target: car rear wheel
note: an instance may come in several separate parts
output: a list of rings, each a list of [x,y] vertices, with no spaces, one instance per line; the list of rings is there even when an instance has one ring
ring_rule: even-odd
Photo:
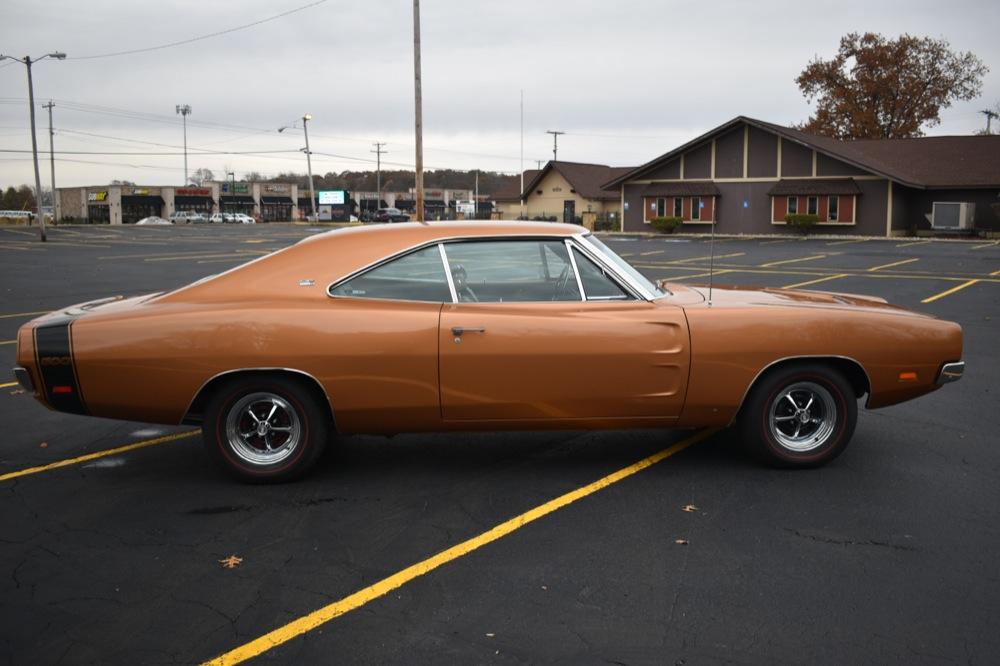
[[[853,434],[857,419],[857,399],[848,381],[837,370],[818,364],[797,364],[776,369],[762,377],[754,387],[741,413],[739,427],[744,440],[753,453],[770,465],[787,468],[816,467],[833,460],[846,448]]]
[[[253,483],[271,483],[289,481],[300,477],[314,465],[322,453],[329,436],[330,425],[326,414],[310,391],[301,382],[284,377],[250,376],[226,384],[218,390],[208,404],[203,430],[204,445],[211,458],[230,474],[243,481]]]

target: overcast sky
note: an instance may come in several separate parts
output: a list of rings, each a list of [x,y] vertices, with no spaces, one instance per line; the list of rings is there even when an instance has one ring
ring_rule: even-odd
[[[560,159],[626,166],[640,164],[739,114],[787,125],[804,120],[811,110],[793,80],[813,56],[832,57],[843,34],[853,31],[944,37],[957,50],[974,52],[990,67],[980,99],[948,108],[931,134],[967,134],[985,125],[979,110],[1000,102],[1000,4],[996,0],[822,3],[822,10],[798,1],[694,2],[608,0],[422,0],[425,166],[519,171],[519,93],[525,91],[524,167],[552,157],[549,129],[566,131],[559,143]],[[241,2],[77,0],[5,0],[0,11],[0,52],[20,57],[58,50],[69,54],[67,61],[42,61],[33,67],[37,104],[53,99],[56,151],[178,153],[169,155],[64,155],[56,163],[57,186],[103,184],[118,178],[150,185],[183,181],[182,128],[174,106],[188,103],[189,168],[209,167],[220,179],[225,173],[305,171],[301,123],[279,134],[276,130],[308,112],[311,148],[315,173],[374,167],[373,141],[387,141],[386,167],[413,165],[412,3],[407,0],[332,0],[245,30],[163,50],[104,58],[74,59],[180,41],[256,21],[305,5],[309,0],[245,0]],[[12,63],[0,67],[0,149],[30,150],[25,66]],[[0,153],[0,186],[32,182],[30,154]],[[48,151],[47,115],[39,108],[39,149]],[[257,156],[209,154],[220,151],[280,151]],[[42,165],[42,185],[49,185],[47,153]]]

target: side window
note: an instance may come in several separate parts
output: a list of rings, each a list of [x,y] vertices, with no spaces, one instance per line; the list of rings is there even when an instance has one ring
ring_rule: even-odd
[[[434,302],[451,302],[451,296],[438,245],[434,245],[411,253],[365,272],[330,289],[328,293],[332,296],[360,298],[402,300]]]
[[[579,251],[574,248],[573,256],[576,263],[587,300],[627,300],[631,298],[628,293],[624,291],[607,275],[606,271]]]
[[[557,240],[532,241],[527,239],[506,241],[473,241],[445,244],[449,266],[459,302],[513,302],[580,301],[581,296],[565,244]]]

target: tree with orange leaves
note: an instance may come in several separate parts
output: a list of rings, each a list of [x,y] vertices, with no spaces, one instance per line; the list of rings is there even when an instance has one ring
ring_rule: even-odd
[[[904,33],[895,40],[876,33],[851,33],[842,38],[837,55],[828,61],[816,57],[795,80],[808,101],[818,100],[816,111],[802,127],[804,131],[844,139],[877,139],[922,136],[923,128],[940,124],[939,112],[957,100],[971,100],[980,94],[983,76],[989,71],[983,62],[971,52],[953,52],[947,40],[915,37]]]

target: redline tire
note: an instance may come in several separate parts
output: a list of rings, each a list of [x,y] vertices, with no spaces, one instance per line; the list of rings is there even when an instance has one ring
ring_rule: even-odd
[[[208,402],[202,431],[204,448],[214,462],[239,480],[249,483],[279,483],[298,479],[314,466],[325,448],[331,429],[328,417],[309,390],[300,381],[283,376],[249,375],[228,382],[219,388]]]
[[[741,436],[752,453],[768,465],[784,468],[806,468],[824,465],[843,453],[850,441],[857,423],[857,397],[845,377],[835,369],[818,363],[802,363],[781,367],[768,373],[755,384],[741,413],[738,425]]]

